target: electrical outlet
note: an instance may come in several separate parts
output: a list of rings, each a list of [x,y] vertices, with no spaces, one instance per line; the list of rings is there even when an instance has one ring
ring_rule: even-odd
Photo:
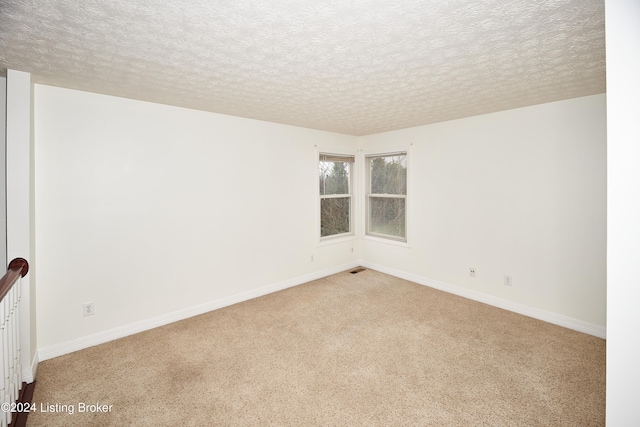
[[[314,256],[313,253],[310,257],[310,262],[314,262]]]
[[[512,286],[512,277],[509,275],[504,275],[504,285],[507,286]]]
[[[90,303],[84,303],[83,306],[83,316],[90,316],[95,314],[94,303],[92,302],[88,302]]]
[[[469,271],[469,275],[472,277],[476,277],[476,268],[472,267],[470,267]]]

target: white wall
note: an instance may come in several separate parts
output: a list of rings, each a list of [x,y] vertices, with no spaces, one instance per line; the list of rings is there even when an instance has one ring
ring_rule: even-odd
[[[18,258],[25,258],[29,263],[29,272],[20,282],[22,289],[20,313],[22,369],[23,380],[31,383],[37,361],[35,356],[37,347],[36,336],[35,280],[33,271],[35,264],[34,235],[33,164],[33,133],[32,122],[33,114],[32,85],[30,73],[8,69],[6,81],[6,166],[6,234],[7,254],[8,261]]]
[[[37,270],[38,348],[46,348],[211,301],[336,268],[358,260],[351,243],[317,247],[317,170],[316,145],[325,150],[338,149],[355,152],[358,143],[355,137],[64,89],[35,85],[36,238]],[[82,317],[82,303],[95,302],[95,316]]]
[[[4,266],[8,265],[6,241],[6,142],[5,138],[6,134],[6,77],[0,77],[0,166],[0,188],[2,189],[0,197],[0,261]]]
[[[640,263],[640,129],[638,125],[640,108],[640,85],[637,80],[640,73],[640,3],[636,0],[607,0],[606,5],[608,148],[608,209],[607,274],[608,288],[607,391],[607,426],[640,426],[640,407],[637,402],[640,391],[640,350],[637,339],[640,335],[640,280],[638,270]]]
[[[36,232],[38,349],[47,349],[207,303],[279,284],[289,284],[363,260],[368,264],[402,274],[557,315],[606,330],[606,134],[605,95],[598,95],[524,108],[360,138],[40,85],[35,86]],[[367,240],[317,245],[317,151],[355,152],[359,147],[365,151],[389,151],[405,146],[410,148],[409,241],[407,247]],[[96,316],[82,317],[81,309],[84,302],[95,302]],[[513,276],[513,287],[502,285],[504,273]],[[476,278],[468,277],[469,266],[478,269]]]
[[[386,151],[404,145],[409,147],[408,248],[364,239],[362,243],[363,258],[374,265],[384,266],[396,273],[406,273],[471,293],[475,292],[578,322],[604,332],[606,321],[606,95],[596,95],[363,137],[360,142],[364,151]],[[503,274],[512,275],[513,286],[509,287],[503,284]],[[477,268],[476,278],[469,277],[469,267]]]

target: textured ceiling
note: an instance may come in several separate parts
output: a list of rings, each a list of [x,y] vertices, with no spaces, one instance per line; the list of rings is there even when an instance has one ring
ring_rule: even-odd
[[[35,82],[349,134],[363,135],[569,98],[605,92],[604,0],[330,0],[324,1],[278,0],[260,1],[238,0],[0,0],[0,70],[13,69],[31,72]]]

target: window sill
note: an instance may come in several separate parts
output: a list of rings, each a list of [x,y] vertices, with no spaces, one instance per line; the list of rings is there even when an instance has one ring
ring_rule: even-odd
[[[355,235],[356,234],[349,234],[347,235],[321,238],[318,243],[317,247],[341,243],[349,242],[353,241],[357,239]]]
[[[406,248],[410,248],[410,245],[406,242],[390,239],[366,235],[364,235],[362,240],[367,240],[375,242],[383,243]]]

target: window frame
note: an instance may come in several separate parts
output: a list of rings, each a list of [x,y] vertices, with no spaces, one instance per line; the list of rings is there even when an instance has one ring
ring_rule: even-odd
[[[409,215],[409,211],[408,207],[409,203],[409,149],[401,149],[387,152],[364,153],[364,160],[365,177],[364,182],[364,237],[369,239],[378,240],[384,242],[404,245],[408,245]],[[371,163],[372,159],[376,158],[396,156],[405,156],[406,174],[406,189],[405,194],[397,194],[375,193],[371,193]],[[370,231],[371,221],[371,202],[372,198],[380,199],[385,198],[404,199],[404,236],[399,236],[375,232]]]
[[[317,213],[318,217],[317,226],[317,234],[319,243],[332,243],[355,238],[356,234],[355,225],[355,220],[356,214],[355,209],[356,205],[355,200],[355,186],[356,154],[339,153],[317,150],[316,155],[316,187],[318,192]],[[339,159],[342,158],[349,164],[348,179],[348,193],[322,195],[319,188],[320,180],[319,171],[323,156]],[[349,198],[349,216],[348,220],[349,226],[349,231],[325,236],[322,236],[322,200],[333,198]]]

